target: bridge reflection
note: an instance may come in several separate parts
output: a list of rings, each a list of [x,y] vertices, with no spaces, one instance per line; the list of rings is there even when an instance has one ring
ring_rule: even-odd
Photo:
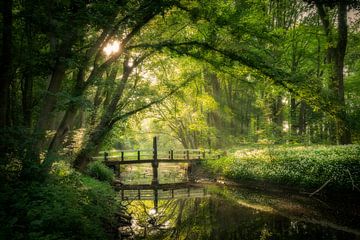
[[[142,200],[153,200],[154,209],[157,213],[158,209],[159,200],[166,200],[177,199],[203,197],[209,196],[207,190],[207,188],[202,185],[188,182],[181,182],[183,183],[163,184],[152,184],[130,185],[125,185],[119,184],[114,187],[120,192],[121,200],[125,201]]]

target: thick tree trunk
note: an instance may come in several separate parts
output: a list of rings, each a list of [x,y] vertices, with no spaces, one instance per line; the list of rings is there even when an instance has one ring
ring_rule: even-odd
[[[346,52],[348,32],[347,19],[347,7],[346,3],[338,2],[338,36],[337,53],[335,63],[335,74],[337,81],[334,89],[336,94],[339,107],[339,113],[337,117],[337,136],[339,144],[351,144],[351,133],[348,122],[347,118],[345,102],[344,89],[344,61]]]
[[[40,152],[44,147],[46,130],[50,128],[51,124],[52,116],[57,100],[57,96],[56,95],[60,90],[62,82],[65,77],[65,65],[58,60],[56,64],[52,75],[50,81],[47,92],[44,98],[43,103],[38,120],[33,132],[34,137],[36,140],[33,146],[32,152],[34,152],[34,156],[40,164]]]
[[[12,14],[12,0],[4,0],[2,6],[2,19],[3,23],[2,30],[2,51],[0,69],[0,127],[3,127],[7,125],[8,114],[9,94],[9,90],[12,79],[12,21],[13,23]]]
[[[35,133],[40,135],[41,136],[48,128],[50,123],[49,120],[51,119],[51,115],[53,111],[56,104],[57,98],[56,94],[60,91],[61,85],[63,80],[65,76],[65,67],[64,63],[60,62],[60,60],[58,60],[53,71],[47,91],[44,98],[43,105],[40,112],[39,118],[34,131]]]
[[[324,4],[317,4],[318,13],[322,22],[325,34],[326,34],[328,46],[327,53],[327,63],[332,65],[332,71],[330,81],[330,89],[332,90],[333,94],[332,100],[334,104],[336,123],[336,139],[339,144],[351,144],[351,133],[348,122],[345,104],[344,87],[344,60],[346,51],[348,34],[347,17],[347,4],[340,1],[337,3],[338,11],[338,15],[337,22],[338,26],[337,33],[337,37],[335,41],[331,31],[331,27],[329,19],[329,15]]]

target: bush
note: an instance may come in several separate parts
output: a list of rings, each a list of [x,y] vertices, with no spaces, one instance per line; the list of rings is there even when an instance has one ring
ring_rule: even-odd
[[[98,161],[96,161],[89,164],[86,171],[88,175],[94,178],[100,180],[98,181],[103,181],[111,183],[114,179],[114,174],[112,170],[102,163]]]
[[[43,182],[27,182],[7,183],[0,186],[1,195],[0,198],[0,206],[8,206],[0,209],[0,239],[32,239],[36,240],[47,239],[113,239],[117,230],[117,224],[116,215],[120,210],[120,204],[116,198],[116,194],[110,185],[80,174],[70,169],[64,170],[61,165],[58,165],[50,176]],[[63,176],[56,175],[60,172]]]

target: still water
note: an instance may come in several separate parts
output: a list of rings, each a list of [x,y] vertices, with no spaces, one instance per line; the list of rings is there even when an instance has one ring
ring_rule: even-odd
[[[231,239],[256,239],[260,240],[283,239],[330,240],[334,239],[349,240],[360,240],[360,219],[358,213],[344,210],[340,207],[335,207],[315,199],[287,193],[280,191],[260,191],[244,189],[237,186],[225,186],[224,184],[204,182],[193,184],[175,184],[187,180],[186,167],[168,164],[160,164],[159,173],[160,184],[156,187],[144,186],[151,183],[151,168],[145,165],[137,167],[133,166],[122,169],[122,182],[128,187],[120,193],[129,213],[132,217],[131,226],[122,227],[123,239],[187,239],[191,240],[204,239],[224,240]],[[142,190],[135,186],[142,183]],[[135,187],[129,187],[129,183]]]

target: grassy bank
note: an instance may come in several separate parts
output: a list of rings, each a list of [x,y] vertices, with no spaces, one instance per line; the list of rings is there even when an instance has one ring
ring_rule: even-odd
[[[275,146],[260,148],[248,148],[235,151],[228,156],[217,160],[210,160],[202,164],[206,169],[218,176],[222,176],[235,181],[248,180],[262,181],[296,187],[311,189],[316,189],[328,182],[324,190],[331,191],[360,191],[355,189],[360,186],[360,145],[349,145],[347,146],[306,146],[308,147]]]

